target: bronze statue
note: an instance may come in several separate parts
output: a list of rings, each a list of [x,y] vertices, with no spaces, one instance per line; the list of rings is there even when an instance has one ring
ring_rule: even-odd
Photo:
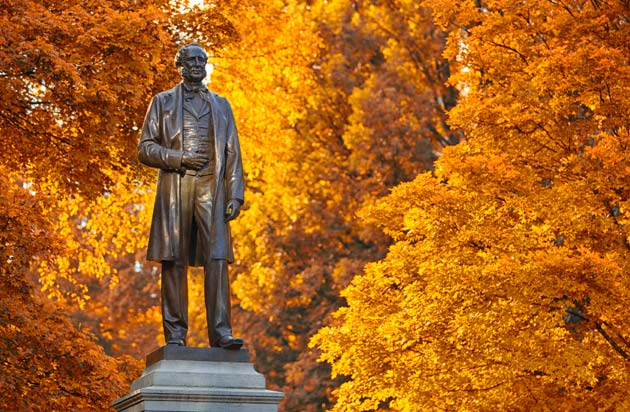
[[[244,177],[238,137],[231,107],[228,100],[208,90],[202,81],[206,76],[207,53],[200,45],[193,43],[181,48],[176,55],[175,64],[182,78],[181,82],[171,89],[158,94],[152,100],[146,115],[138,147],[138,158],[144,164],[159,169],[156,195],[146,259],[162,262],[161,301],[165,339],[168,345],[185,346],[188,326],[187,266],[203,266],[205,302],[210,346],[238,350],[243,344],[243,340],[232,336],[228,274],[227,263],[234,260],[228,221],[236,218],[244,201]]]

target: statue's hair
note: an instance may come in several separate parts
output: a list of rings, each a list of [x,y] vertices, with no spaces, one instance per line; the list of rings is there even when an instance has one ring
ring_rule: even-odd
[[[178,50],[175,56],[174,62],[176,67],[178,68],[182,66],[182,57],[185,51],[189,49],[190,48],[196,47],[202,50],[206,55],[207,57],[207,53],[203,47],[196,42],[193,42],[186,45],[185,45]]]

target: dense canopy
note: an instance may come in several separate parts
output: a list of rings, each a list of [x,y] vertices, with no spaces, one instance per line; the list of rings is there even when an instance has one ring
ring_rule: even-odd
[[[629,175],[630,5],[627,1],[330,0],[98,1],[0,1],[0,152],[0,410],[107,410],[140,374],[142,357],[162,344],[159,305],[159,267],[144,258],[156,172],[140,166],[134,157],[139,129],[151,97],[179,81],[172,59],[179,46],[195,39],[209,51],[212,68],[209,87],[231,101],[239,131],[247,180],[246,206],[233,227],[237,260],[231,269],[235,332],[242,334],[270,387],[286,392],[281,411],[590,411],[627,411],[629,339]],[[191,345],[207,346],[200,274],[191,275]]]

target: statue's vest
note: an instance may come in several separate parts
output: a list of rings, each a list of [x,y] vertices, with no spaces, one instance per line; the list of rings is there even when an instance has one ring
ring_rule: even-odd
[[[183,120],[183,150],[193,152],[206,154],[210,161],[203,169],[198,171],[192,170],[187,170],[186,174],[209,174],[214,172],[214,135],[213,130],[212,113],[210,103],[203,99],[192,94],[186,93],[184,101]]]

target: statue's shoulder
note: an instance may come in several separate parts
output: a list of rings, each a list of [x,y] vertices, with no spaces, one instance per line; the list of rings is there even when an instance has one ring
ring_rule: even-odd
[[[178,84],[173,87],[173,88],[166,90],[162,91],[155,95],[155,98],[160,99],[165,99],[172,98],[175,94],[177,92],[177,88],[181,86]]]
[[[170,99],[172,99],[175,95],[179,86],[180,88],[179,84],[172,88],[164,91],[160,92],[154,96],[154,99],[162,101]]]

